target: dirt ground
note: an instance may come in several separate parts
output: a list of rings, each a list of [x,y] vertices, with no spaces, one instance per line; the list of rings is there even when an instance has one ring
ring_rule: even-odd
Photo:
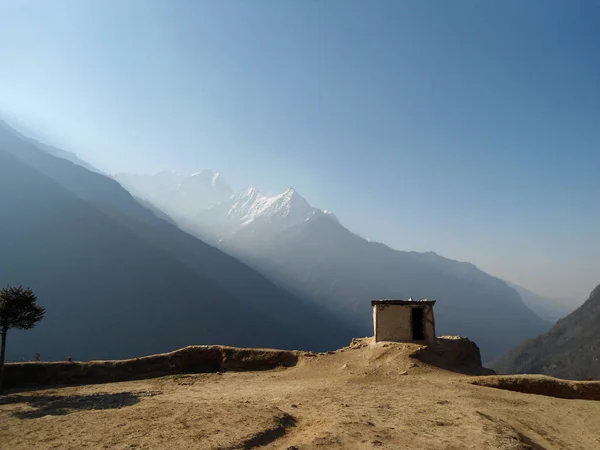
[[[257,372],[227,372],[219,374],[175,375],[148,380],[13,392],[0,398],[0,449],[240,449],[264,448],[283,449],[501,449],[600,449],[600,401],[565,399],[517,392],[470,384],[470,377],[434,367],[409,358],[415,347],[410,344],[376,345],[359,348],[347,348],[334,353],[302,358],[296,367]]]

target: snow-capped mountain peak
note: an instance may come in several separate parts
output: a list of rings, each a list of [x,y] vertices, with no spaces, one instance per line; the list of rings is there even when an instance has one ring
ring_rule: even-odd
[[[273,196],[265,196],[250,186],[238,198],[232,205],[229,211],[228,216],[233,219],[239,221],[242,226],[247,225],[256,220],[267,221],[271,221],[276,218],[283,219],[302,216],[303,217],[311,213],[313,209],[293,188],[286,189],[283,193]]]
[[[280,194],[268,196],[261,193],[255,188],[250,186],[233,196],[227,201],[201,212],[195,219],[198,224],[212,229],[219,234],[230,234],[245,229],[262,227],[271,231],[285,229],[308,220],[318,215],[330,216],[330,213],[324,212],[311,206],[293,187],[289,187]]]
[[[312,206],[291,186],[276,195],[265,195],[251,185],[235,194],[221,174],[208,168],[189,175],[176,172],[164,171],[151,175],[118,174],[114,177],[134,194],[141,198],[148,200],[175,219],[187,225],[192,224],[205,230],[210,229],[218,235],[232,234],[242,229],[263,230],[267,232],[279,231],[318,217],[324,216],[336,220],[335,216],[328,211],[322,211]]]

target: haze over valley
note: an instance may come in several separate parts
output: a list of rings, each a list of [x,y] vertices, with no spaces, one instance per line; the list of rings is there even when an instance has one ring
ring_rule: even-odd
[[[438,307],[439,312],[438,327],[441,334],[462,334],[470,336],[482,347],[485,358],[497,357],[526,338],[535,336],[548,328],[550,324],[539,317],[524,304],[518,293],[502,281],[484,273],[471,264],[449,260],[434,253],[399,252],[379,243],[369,241],[354,234],[342,225],[333,213],[312,207],[293,187],[277,195],[266,196],[251,186],[235,194],[220,174],[205,170],[188,176],[164,171],[153,176],[118,174],[114,177],[134,195],[151,202],[177,221],[183,229],[239,258],[277,282],[356,324],[362,336],[372,330],[369,298],[443,298]]]
[[[40,328],[17,337],[8,356],[16,360],[41,349],[48,359],[67,354],[80,358],[128,357],[169,350],[192,341],[319,350],[335,349],[354,336],[371,334],[370,298],[439,298],[437,328],[440,335],[467,335],[479,344],[484,361],[496,360],[522,341],[544,333],[559,318],[570,312],[568,302],[550,301],[479,270],[474,264],[450,260],[433,252],[405,252],[362,238],[342,225],[334,213],[313,207],[292,187],[276,195],[264,195],[251,186],[236,193],[221,174],[206,169],[188,176],[166,170],[153,175],[116,174],[112,180],[73,154],[30,138],[3,122],[0,132],[4,155],[4,203],[7,210],[26,203],[32,229],[19,225],[27,215],[2,221],[4,235],[14,236],[5,242],[3,272],[7,281],[26,279],[54,309]],[[274,320],[265,336],[251,328],[254,316],[259,330]],[[169,302],[160,302],[162,288],[183,294],[168,295]],[[92,338],[101,328],[108,325],[112,331],[101,338]],[[111,254],[111,242],[129,242]],[[15,258],[14,252],[20,245],[28,257]],[[135,340],[128,323],[136,323]],[[52,260],[52,272],[42,262]],[[195,273],[193,280],[183,281],[187,274]],[[73,288],[60,294],[67,283]],[[125,265],[117,271],[116,260]],[[127,261],[128,250],[135,259]],[[39,336],[53,336],[40,342]],[[110,343],[129,342],[118,347]]]

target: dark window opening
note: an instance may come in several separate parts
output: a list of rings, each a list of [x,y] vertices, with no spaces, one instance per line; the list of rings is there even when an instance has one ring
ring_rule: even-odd
[[[413,340],[425,340],[424,331],[424,308],[412,308],[412,330]]]

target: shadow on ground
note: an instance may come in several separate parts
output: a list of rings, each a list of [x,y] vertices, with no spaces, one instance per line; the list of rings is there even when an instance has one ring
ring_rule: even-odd
[[[0,405],[25,403],[32,409],[12,412],[14,416],[21,419],[33,419],[43,417],[49,415],[55,416],[69,414],[77,411],[92,410],[101,410],[116,409],[137,404],[142,397],[154,396],[160,394],[157,392],[123,392],[119,393],[100,393],[85,395],[71,395],[67,396],[43,395],[34,395],[14,394],[0,399]]]

